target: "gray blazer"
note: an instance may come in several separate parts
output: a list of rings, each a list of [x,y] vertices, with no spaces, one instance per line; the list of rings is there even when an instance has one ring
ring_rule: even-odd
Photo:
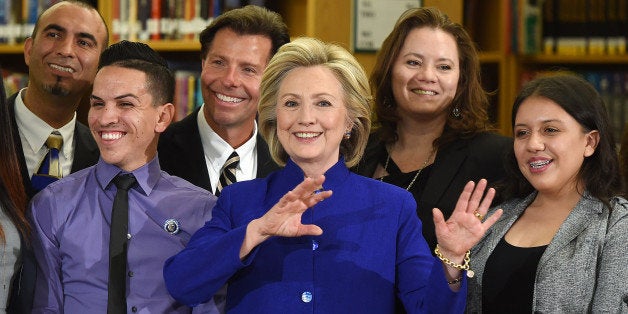
[[[612,212],[605,207],[602,202],[585,193],[561,226],[542,256],[537,267],[533,299],[533,313],[628,313],[628,201],[620,197],[612,199]],[[467,313],[482,313],[482,281],[485,264],[489,256],[501,239],[536,196],[536,192],[523,199],[517,199],[509,201],[492,209],[503,208],[504,214],[487,233],[483,239],[473,248],[471,256],[471,269],[475,271],[476,276],[468,281]]]

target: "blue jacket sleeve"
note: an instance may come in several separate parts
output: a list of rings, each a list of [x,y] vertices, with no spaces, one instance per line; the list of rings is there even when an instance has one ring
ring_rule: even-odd
[[[213,211],[213,218],[208,222],[193,235],[185,249],[166,261],[163,274],[168,291],[176,300],[191,307],[210,301],[212,297],[237,271],[246,266],[255,254],[254,250],[244,263],[239,257],[239,252],[245,236],[247,224],[235,226],[230,213],[230,207],[227,194],[223,193]]]
[[[466,279],[463,280],[460,290],[455,292],[450,289],[445,276],[444,267],[440,260],[432,256],[426,241],[422,236],[421,223],[415,212],[416,205],[412,197],[408,195],[410,199],[404,200],[399,219],[399,224],[397,246],[397,293],[408,313],[463,313],[466,303]]]

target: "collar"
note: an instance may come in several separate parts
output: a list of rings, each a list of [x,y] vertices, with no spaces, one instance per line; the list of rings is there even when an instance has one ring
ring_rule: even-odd
[[[20,133],[23,135],[31,149],[35,152],[39,151],[44,145],[49,135],[56,130],[63,136],[63,144],[61,152],[66,158],[69,158],[71,153],[71,147],[73,147],[74,135],[73,137],[76,124],[76,111],[70,122],[58,129],[54,129],[46,122],[37,116],[27,108],[23,100],[22,96],[26,88],[22,88],[19,92],[15,100],[15,114],[16,120]]]
[[[141,167],[130,172],[122,170],[122,169],[112,164],[106,163],[101,157],[95,167],[95,176],[102,190],[106,190],[113,186],[112,180],[120,173],[132,173],[135,177],[138,183],[140,192],[149,197],[158,182],[161,175],[161,169],[157,157],[154,158],[149,162]]]
[[[204,115],[204,108],[205,104],[203,104],[198,113],[197,118],[197,123],[203,147],[204,154],[210,162],[210,167],[217,170],[219,172],[223,165],[234,150],[239,154],[241,160],[254,160],[253,156],[255,149],[257,135],[258,133],[257,124],[255,121],[253,134],[245,143],[236,149],[233,148],[210,127]],[[254,163],[250,162],[240,162],[238,166],[243,173],[253,173],[253,169]]]
[[[344,157],[340,155],[338,162],[335,164],[324,173],[325,177],[325,181],[323,183],[323,190],[338,190],[346,180],[350,174],[350,170],[346,167]],[[290,190],[303,181],[305,177],[304,173],[300,167],[289,158],[285,167],[281,170],[282,174],[281,179],[285,184],[279,188],[283,191],[276,191],[282,193],[274,195],[281,195],[285,194],[285,190],[286,188]]]

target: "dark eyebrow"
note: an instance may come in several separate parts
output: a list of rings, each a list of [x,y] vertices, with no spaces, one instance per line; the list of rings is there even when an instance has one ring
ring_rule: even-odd
[[[128,97],[134,98],[135,99],[139,101],[139,97],[134,94],[130,93],[125,94],[121,95],[115,97],[114,99],[122,99]]]
[[[46,26],[42,31],[47,31],[51,29],[62,32],[66,32],[66,29],[63,27],[57,24],[50,24]]]
[[[57,24],[51,24],[46,26],[43,30],[43,31],[47,31],[51,29],[61,32],[67,32],[67,29]],[[79,32],[78,35],[81,38],[85,38],[90,40],[96,43],[98,43],[98,42],[93,34],[88,33],[84,32]]]
[[[139,102],[139,97],[131,93],[127,93],[129,94],[125,94],[114,97],[114,99],[122,99],[128,97],[130,97],[138,100]],[[95,95],[91,95],[90,98],[96,100],[102,100],[101,98]]]

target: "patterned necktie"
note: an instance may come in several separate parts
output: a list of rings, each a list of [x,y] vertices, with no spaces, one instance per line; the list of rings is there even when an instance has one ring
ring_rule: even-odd
[[[111,217],[111,224],[109,248],[109,269],[107,313],[126,313],[126,276],[128,228],[128,191],[136,182],[135,177],[131,174],[119,174],[113,181],[117,188],[117,190],[113,205]]]
[[[217,185],[215,195],[219,196],[223,188],[232,183],[237,182],[236,175],[236,169],[239,163],[240,159],[237,153],[234,151],[229,157],[223,166],[221,170],[219,181]]]
[[[37,172],[31,177],[31,186],[37,191],[41,190],[51,183],[63,177],[62,168],[59,159],[59,153],[63,143],[63,139],[60,133],[54,130],[49,136],[45,144],[48,149],[48,151],[41,162]]]

